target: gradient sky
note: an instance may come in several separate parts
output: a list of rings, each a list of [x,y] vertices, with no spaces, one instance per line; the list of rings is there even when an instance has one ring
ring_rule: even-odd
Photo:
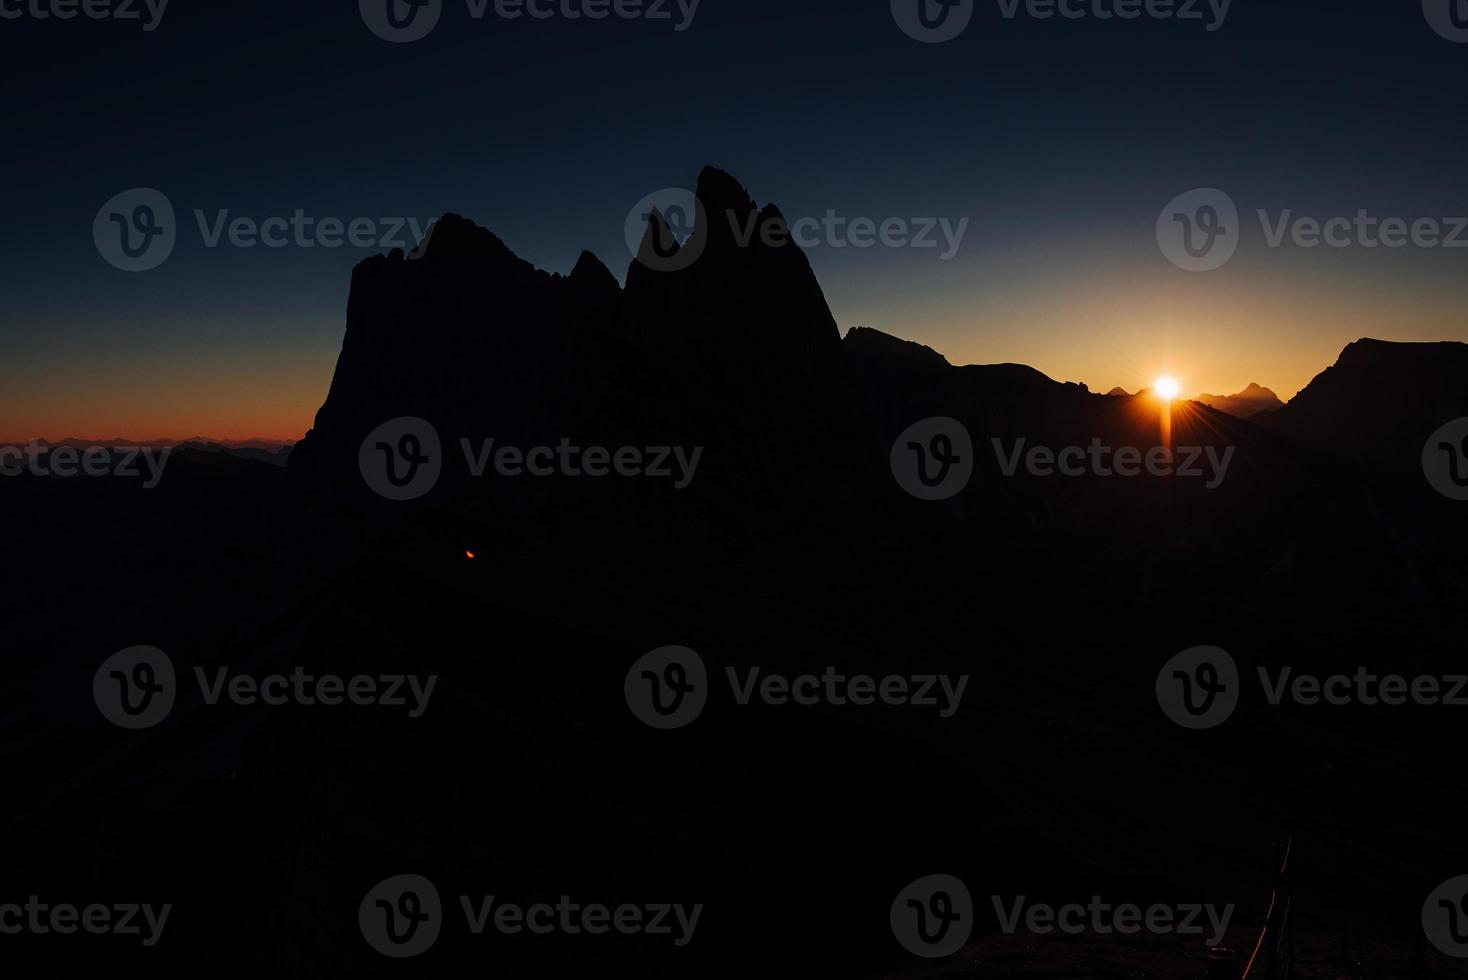
[[[936,250],[813,248],[809,254],[842,330],[861,323],[934,346],[956,363],[1022,362],[1102,391],[1175,373],[1187,393],[1236,391],[1256,381],[1289,398],[1354,339],[1468,340],[1468,249],[1268,249],[1253,211],[1416,218],[1466,215],[1468,44],[1449,43],[1429,28],[1418,3],[1235,0],[1220,31],[1180,20],[1005,19],[996,0],[980,1],[968,32],[947,44],[919,44],[897,29],[887,0],[702,0],[690,30],[644,20],[470,20],[462,0],[448,0],[439,29],[418,43],[390,45],[368,31],[352,0],[306,4],[173,0],[156,31],[119,21],[0,19],[4,106],[4,290],[0,294],[0,438],[300,437],[325,395],[343,333],[349,270],[373,249],[204,248],[193,209],[262,219],[301,210],[316,218],[471,216],[540,268],[568,272],[583,247],[624,275],[623,220],[641,197],[663,186],[690,186],[703,163],[718,164],[788,215],[970,219],[958,257],[940,262]],[[1180,192],[1208,186],[1226,189],[1244,214],[1243,238],[1233,262],[1213,273],[1184,273],[1162,257],[1153,233],[1160,210]],[[134,186],[163,190],[180,215],[180,243],[163,267],[134,275],[111,268],[93,246],[92,221],[105,200]]]

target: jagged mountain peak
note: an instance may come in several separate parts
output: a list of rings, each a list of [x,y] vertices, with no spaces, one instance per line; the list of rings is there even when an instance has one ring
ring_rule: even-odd
[[[756,205],[750,194],[740,182],[727,172],[712,166],[705,166],[699,174],[696,187],[696,195],[711,217],[715,211],[722,213],[732,211],[742,215],[754,210]]]
[[[592,252],[583,250],[567,278],[573,282],[584,282],[599,288],[611,288],[618,292],[621,288],[615,277],[601,260]]]
[[[1278,409],[1284,404],[1272,390],[1255,383],[1251,383],[1242,390],[1232,395],[1199,394],[1192,399],[1222,412],[1240,418],[1250,418],[1262,412]]]
[[[569,274],[550,274],[517,257],[498,236],[458,213],[444,214],[420,249],[371,258],[354,271],[347,313],[347,330],[331,387],[313,429],[293,456],[292,471],[307,478],[352,485],[362,438],[395,416],[423,418],[447,433],[549,433],[590,430],[609,422],[608,398],[623,418],[646,413],[648,396],[632,382],[677,388],[690,383],[730,404],[758,392],[740,411],[782,417],[807,413],[811,401],[829,400],[842,355],[839,331],[804,252],[795,243],[771,244],[759,233],[761,222],[780,220],[773,204],[759,212],[743,185],[725,172],[709,166],[698,177],[698,192],[705,211],[702,238],[679,245],[662,212],[651,208],[638,256],[629,268],[624,289],[596,256],[583,251]],[[680,419],[682,411],[663,404],[667,419]]]

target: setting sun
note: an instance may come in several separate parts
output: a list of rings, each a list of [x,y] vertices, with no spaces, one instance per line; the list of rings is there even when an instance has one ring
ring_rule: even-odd
[[[1180,390],[1178,382],[1173,377],[1161,377],[1154,382],[1154,390],[1157,396],[1165,401],[1171,401],[1178,397]]]

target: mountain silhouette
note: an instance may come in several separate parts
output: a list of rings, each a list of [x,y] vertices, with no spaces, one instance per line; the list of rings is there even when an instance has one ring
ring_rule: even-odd
[[[1232,395],[1225,396],[1202,394],[1195,396],[1192,400],[1200,402],[1227,414],[1240,418],[1249,418],[1261,412],[1279,408],[1284,404],[1274,392],[1255,383],[1251,383],[1243,390]]]
[[[1257,423],[1312,446],[1372,463],[1410,470],[1428,436],[1445,423],[1468,415],[1468,344],[1457,342],[1423,343],[1397,343],[1364,338],[1346,346],[1334,365],[1320,373],[1284,407],[1256,416]]]
[[[1037,559],[1081,534],[1093,559],[1107,554],[1171,589],[1197,579],[1272,581],[1277,587],[1349,590],[1417,587],[1438,577],[1417,567],[1427,558],[1390,543],[1404,532],[1392,518],[1350,499],[1340,439],[1420,440],[1441,422],[1468,371],[1456,345],[1355,344],[1289,406],[1244,419],[1179,401],[1166,410],[1152,399],[1106,397],[1016,364],[952,366],[938,351],[863,326],[841,336],[807,259],[793,243],[771,244],[757,230],[783,219],[776,205],[758,205],[736,179],[710,166],[698,176],[699,220],[681,245],[654,211],[622,289],[600,260],[584,252],[568,276],[544,272],[515,256],[498,237],[456,214],[443,216],[421,258],[397,252],[363,261],[353,272],[342,353],[316,424],[289,457],[293,486],[371,511],[382,507],[359,473],[358,458],[366,434],[394,417],[417,417],[432,423],[444,447],[445,469],[429,500],[620,521],[660,534],[677,525],[705,537],[717,519],[773,546],[793,526],[814,539],[840,541],[848,527],[860,526],[879,540],[903,540],[920,524],[947,528],[952,548],[973,535]],[[471,479],[463,456],[491,437],[498,445],[703,446],[700,478],[683,492],[630,493],[616,482]],[[1231,453],[1227,480],[1126,480],[1087,473],[1067,480],[1004,469],[1005,453],[1032,447],[1152,447],[1158,443],[1161,411],[1172,415],[1172,445]],[[894,438],[914,422],[931,416],[959,419],[973,436],[976,469],[972,487],[951,504],[916,514],[903,507],[886,459]],[[1386,482],[1416,492],[1423,481],[1407,445]],[[1228,402],[1268,404],[1273,394],[1253,385]],[[699,251],[691,264],[669,270],[659,264],[689,247]],[[1343,565],[1323,558],[1340,548],[1363,557]],[[1348,424],[1338,433],[1324,421],[1370,417],[1372,425]]]

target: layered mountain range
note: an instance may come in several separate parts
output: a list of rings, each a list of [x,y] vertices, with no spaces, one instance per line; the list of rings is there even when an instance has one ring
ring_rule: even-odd
[[[804,253],[759,231],[783,218],[775,205],[759,206],[731,175],[707,167],[696,184],[705,215],[681,247],[655,211],[623,288],[598,258],[584,252],[568,276],[543,272],[515,256],[499,238],[460,216],[445,215],[420,258],[396,252],[363,261],[353,273],[345,339],[332,386],[312,430],[291,455],[290,474],[298,487],[375,506],[357,467],[363,437],[391,418],[418,417],[433,423],[445,448],[445,474],[431,499],[608,516],[708,530],[716,514],[760,536],[775,527],[854,527],[899,541],[918,523],[1002,541],[1018,550],[1066,548],[1074,536],[1104,553],[1163,555],[1193,571],[1218,560],[1209,535],[1229,537],[1226,577],[1291,579],[1300,572],[1299,550],[1317,537],[1363,539],[1350,549],[1375,555],[1367,581],[1421,582],[1418,564],[1434,564],[1391,519],[1342,493],[1363,478],[1350,470],[1361,458],[1386,467],[1371,481],[1432,502],[1415,460],[1427,435],[1447,420],[1468,414],[1468,346],[1358,342],[1286,407],[1258,385],[1214,403],[1219,411],[1181,402],[1172,408],[1172,445],[1234,451],[1225,480],[1063,478],[1011,465],[1032,448],[1156,446],[1160,409],[1151,399],[1105,397],[1016,364],[952,366],[938,351],[861,326],[841,335]],[[706,447],[699,478],[686,494],[593,483],[471,480],[459,449],[492,438],[509,445],[673,445]],[[954,500],[915,513],[888,471],[891,441],[917,420],[938,416],[960,419],[974,439],[974,484]],[[679,247],[702,250],[686,268],[664,271]],[[1323,572],[1332,561],[1303,562]]]
[[[1193,399],[1225,413],[1241,418],[1249,418],[1262,412],[1283,407],[1283,403],[1273,391],[1252,382],[1245,389],[1232,395],[1223,396],[1208,394],[1197,395]]]

